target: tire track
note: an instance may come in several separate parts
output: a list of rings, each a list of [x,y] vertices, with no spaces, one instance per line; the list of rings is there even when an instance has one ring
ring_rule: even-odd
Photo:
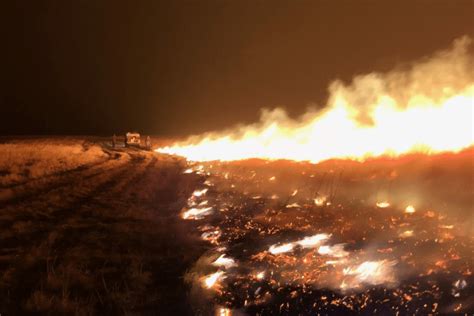
[[[18,302],[23,301],[28,298],[32,289],[34,289],[43,276],[45,261],[55,240],[51,240],[51,236],[61,236],[67,226],[66,223],[75,218],[79,218],[83,215],[82,210],[102,200],[108,196],[116,196],[128,186],[133,185],[133,180],[139,177],[155,164],[157,158],[153,158],[148,160],[142,156],[132,155],[130,162],[120,167],[118,171],[108,177],[103,181],[97,184],[91,189],[87,190],[87,193],[82,193],[67,203],[50,211],[48,220],[44,222],[44,227],[32,236],[28,234],[22,238],[15,238],[16,242],[22,244],[31,244],[32,239],[37,240],[33,245],[19,251],[14,255],[15,259],[10,263],[0,279],[0,290],[3,294],[0,300],[2,306],[9,305],[14,301]],[[21,280],[21,275],[37,276],[21,283],[11,283],[10,280]],[[5,248],[3,244],[2,249],[8,249],[10,257],[12,255],[12,248]],[[36,258],[32,264],[31,261],[31,254],[36,254]],[[65,194],[69,188],[61,191]],[[79,209],[73,210],[77,204]]]
[[[50,223],[54,221],[55,216],[64,215],[62,214],[76,205],[80,205],[101,191],[108,182],[114,181],[115,177],[125,174],[128,170],[128,163],[123,161],[118,165],[110,166],[109,170],[103,171],[95,171],[91,173],[87,172],[82,178],[79,176],[74,179],[70,179],[66,185],[57,184],[53,185],[54,189],[42,189],[46,192],[33,199],[22,199],[9,204],[1,209],[0,218],[0,227],[3,234],[1,240],[2,249],[19,243],[23,240],[30,238],[36,240],[36,235],[40,235],[47,228]],[[20,229],[15,229],[22,221],[34,221],[34,228],[28,229],[24,232]],[[11,234],[5,236],[5,232],[11,232]]]
[[[58,191],[53,191],[32,201],[23,200],[19,205],[10,205],[2,210],[4,216],[9,212],[21,217],[21,212],[27,212],[29,217],[34,214],[30,212],[38,213],[41,208],[47,209],[37,220],[45,220],[55,223],[63,221],[73,215],[79,215],[79,210],[72,212],[69,211],[78,205],[80,209],[84,205],[90,205],[90,202],[95,203],[99,202],[108,195],[115,196],[132,178],[141,176],[134,174],[138,171],[145,168],[153,163],[153,160],[146,162],[142,157],[132,156],[129,162],[120,166],[115,167],[108,171],[105,178],[99,176],[105,172],[95,173],[82,178],[88,180],[78,184],[81,180],[62,187]],[[68,195],[67,199],[60,198],[55,201],[54,197],[61,197],[61,195]],[[69,195],[70,189],[74,189],[73,193]]]
[[[16,182],[8,184],[1,184],[0,189],[7,189],[14,190],[21,189],[22,186],[29,185],[34,182],[39,182],[48,180],[60,177],[67,175],[74,175],[75,173],[79,173],[84,171],[90,168],[102,165],[110,160],[115,158],[111,157],[110,153],[106,153],[107,157],[94,162],[82,165],[66,170],[56,172],[49,174],[44,175],[36,178],[30,179],[23,181]]]
[[[24,184],[19,185],[12,188],[2,189],[0,192],[0,208],[27,200],[29,202],[32,197],[39,196],[64,186],[73,185],[76,178],[87,179],[102,174],[105,170],[109,170],[115,167],[120,167],[120,165],[127,162],[129,155],[121,155],[120,159],[114,159],[110,158],[104,161],[92,165],[82,166],[78,168],[64,172],[58,175],[53,176],[53,175],[32,180]]]

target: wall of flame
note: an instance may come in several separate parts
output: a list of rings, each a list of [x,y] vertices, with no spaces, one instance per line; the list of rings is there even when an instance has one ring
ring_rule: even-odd
[[[228,161],[252,158],[273,159],[284,159],[317,162],[335,158],[363,160],[369,157],[402,155],[408,153],[419,152],[430,154],[445,152],[457,152],[472,146],[474,142],[474,58],[472,52],[472,40],[466,36],[454,41],[450,49],[437,52],[403,68],[398,68],[386,73],[372,73],[354,77],[349,86],[337,80],[329,86],[330,96],[326,106],[321,110],[311,110],[297,119],[290,119],[283,109],[264,110],[259,122],[253,125],[237,127],[229,130],[195,136],[167,147],[159,148],[158,152],[183,156],[192,161],[211,161],[215,160]]]

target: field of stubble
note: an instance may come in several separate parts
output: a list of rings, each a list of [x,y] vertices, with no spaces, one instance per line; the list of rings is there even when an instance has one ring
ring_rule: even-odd
[[[0,144],[0,312],[4,315],[33,314],[176,314],[188,314],[185,286],[181,278],[187,268],[200,254],[202,245],[197,240],[187,236],[185,226],[176,215],[194,188],[195,178],[182,175],[183,161],[139,149],[111,148],[102,140],[69,138],[4,140]]]

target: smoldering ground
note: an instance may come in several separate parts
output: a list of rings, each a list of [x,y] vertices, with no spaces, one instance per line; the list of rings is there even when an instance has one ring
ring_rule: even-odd
[[[473,151],[469,149],[460,153],[429,156],[415,154],[394,158],[371,159],[364,162],[332,160],[317,165],[287,161],[272,161],[252,160],[222,163],[218,162],[199,163],[189,168],[207,177],[197,189],[198,194],[190,195],[190,205],[204,205],[209,211],[197,218],[183,219],[193,222],[197,233],[209,243],[209,248],[186,277],[191,286],[195,313],[204,315],[215,309],[226,308],[230,311],[252,315],[258,313],[287,313],[291,314],[321,312],[347,313],[379,311],[409,313],[419,311],[446,313],[455,310],[470,311],[469,299],[472,295],[471,257],[473,249],[472,236],[473,175],[472,160]],[[316,242],[321,234],[328,236],[324,242]]]

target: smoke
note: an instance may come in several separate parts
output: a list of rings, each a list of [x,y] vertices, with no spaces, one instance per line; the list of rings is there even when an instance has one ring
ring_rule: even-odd
[[[472,40],[468,37],[463,37],[454,41],[450,49],[437,52],[430,56],[409,64],[398,66],[394,70],[384,73],[375,72],[364,75],[355,76],[348,85],[337,79],[329,85],[329,97],[325,106],[320,110],[312,108],[296,119],[291,119],[282,108],[263,109],[259,121],[250,125],[242,125],[223,131],[194,136],[168,147],[158,149],[159,152],[180,155],[195,161],[206,161],[219,160],[226,161],[256,158],[319,162],[334,158],[361,160],[384,155],[395,156],[412,152],[434,153],[447,152],[458,152],[471,146],[474,142],[472,135],[474,88],[474,61],[472,51]]]
[[[393,104],[400,109],[404,109],[423,104],[435,105],[452,96],[463,92],[473,87],[474,83],[474,60],[472,40],[469,36],[464,36],[453,41],[452,47],[446,50],[442,50],[414,62],[398,66],[393,70],[386,73],[373,72],[368,74],[355,76],[349,85],[340,80],[336,80],[329,84],[329,97],[323,110],[311,109],[297,119],[291,119],[283,108],[262,109],[260,118],[258,122],[250,125],[239,125],[227,130],[218,132],[212,132],[202,135],[190,137],[185,143],[192,144],[203,139],[215,139],[225,135],[232,139],[239,139],[259,134],[273,126],[288,130],[303,128],[320,117],[326,112],[339,106],[343,106],[348,109],[352,119],[362,126],[374,125],[374,108],[383,102]]]
[[[439,104],[445,99],[453,95],[458,94],[474,84],[474,56],[472,52],[472,41],[470,37],[464,36],[454,41],[450,49],[437,52],[430,57],[425,57],[409,65],[401,66],[388,73],[372,73],[355,77],[350,85],[346,85],[338,79],[329,85],[330,95],[328,105],[333,107],[339,104],[344,104],[350,107],[354,119],[363,125],[373,124],[373,111],[376,105],[381,103],[382,99],[393,100],[398,108],[406,108],[418,104]]]

